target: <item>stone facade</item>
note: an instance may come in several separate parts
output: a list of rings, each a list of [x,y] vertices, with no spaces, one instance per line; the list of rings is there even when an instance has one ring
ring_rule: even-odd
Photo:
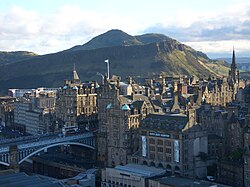
[[[145,118],[141,126],[140,131],[141,136],[140,141],[139,157],[134,156],[132,161],[147,165],[152,166],[160,167],[166,169],[168,173],[182,176],[191,177],[197,177],[202,178],[206,176],[206,164],[203,159],[203,155],[207,155],[207,137],[206,132],[202,131],[201,127],[195,124],[195,120],[192,119],[192,113],[188,117],[184,115],[157,115],[153,114]]]
[[[136,94],[133,92],[129,95],[120,95],[120,80],[105,79],[104,84],[99,90],[98,99],[98,118],[99,122],[98,145],[98,159],[103,162],[108,166],[113,166],[121,164],[127,164],[129,159],[129,155],[130,155],[138,151],[138,142],[136,141],[138,134],[138,128],[141,121],[147,114],[151,113],[153,109],[148,97],[141,94]]]
[[[244,186],[243,179],[243,163],[241,162],[233,161],[235,162],[225,160],[221,160],[218,164],[218,181],[224,184],[225,184],[231,185],[235,187],[240,187]]]
[[[227,104],[236,100],[238,91],[240,86],[239,71],[237,68],[236,60],[235,56],[235,52],[233,49],[232,62],[229,73],[228,72],[228,77],[223,78],[211,79],[211,77],[205,85],[205,87],[203,95],[206,101],[206,103],[208,103],[214,106],[226,106]]]
[[[14,121],[14,99],[11,97],[0,97],[0,122],[1,126],[10,126]]]
[[[64,85],[63,87],[59,89],[57,96],[56,105],[56,117],[59,121],[59,125],[62,126],[63,131],[65,132],[68,130],[73,129],[75,130],[79,128],[78,121],[79,118],[80,120],[80,116],[88,117],[97,113],[97,97],[96,88],[97,84],[93,82],[85,83],[81,83],[81,82],[75,69],[73,72],[73,77],[72,81],[66,80]]]

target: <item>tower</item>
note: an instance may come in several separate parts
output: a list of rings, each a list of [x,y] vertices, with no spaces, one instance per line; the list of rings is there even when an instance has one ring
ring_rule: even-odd
[[[239,70],[237,70],[236,58],[235,57],[235,51],[233,47],[233,49],[232,62],[231,67],[229,71],[228,81],[230,88],[232,91],[232,101],[234,101],[236,97],[237,91],[238,93],[239,77]]]
[[[77,85],[81,83],[80,79],[76,70],[75,63],[74,65],[73,74],[73,78],[71,82],[74,84],[78,84]]]
[[[236,62],[235,55],[235,51],[233,47],[232,63],[231,66],[229,73],[229,77],[234,83],[238,82],[238,74]]]

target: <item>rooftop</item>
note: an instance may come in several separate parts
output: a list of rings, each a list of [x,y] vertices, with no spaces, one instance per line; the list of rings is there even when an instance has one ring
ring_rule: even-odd
[[[174,176],[170,176],[168,177],[164,177],[156,179],[155,180],[160,182],[161,184],[165,184],[170,186],[181,187],[201,187],[199,186],[206,187],[229,187],[228,185],[224,185],[208,181],[202,180],[195,180],[187,178],[180,177]]]
[[[24,186],[28,187],[29,186],[34,186],[38,187],[40,186],[44,187],[48,187],[52,186],[55,187],[59,187],[63,186],[47,178],[42,178],[38,176],[30,176],[22,172],[23,173],[15,173],[7,175],[0,176],[0,181],[1,187],[9,187]]]
[[[168,115],[164,114],[165,115],[157,114],[149,114],[143,121],[141,127],[145,129],[153,129],[157,128],[163,130],[163,131],[167,130],[167,131],[172,129],[173,130],[182,130],[185,126],[187,124],[188,120],[187,116],[182,114],[172,114]]]
[[[152,167],[147,166],[143,165],[132,164],[128,164],[124,166],[122,166],[120,165],[115,167],[115,169],[126,172],[133,173],[139,175],[143,177],[151,177],[159,175],[161,175],[165,174],[165,170],[163,169]]]

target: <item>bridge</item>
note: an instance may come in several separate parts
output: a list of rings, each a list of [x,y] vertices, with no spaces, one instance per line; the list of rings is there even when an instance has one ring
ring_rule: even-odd
[[[11,167],[15,167],[19,165],[24,161],[34,155],[42,151],[47,151],[47,149],[53,147],[63,145],[76,145],[84,147],[95,150],[95,139],[93,133],[81,133],[83,134],[79,134],[67,136],[59,136],[54,134],[50,135],[31,136],[18,138],[19,139],[13,139],[5,140],[0,142],[0,164],[3,165]]]

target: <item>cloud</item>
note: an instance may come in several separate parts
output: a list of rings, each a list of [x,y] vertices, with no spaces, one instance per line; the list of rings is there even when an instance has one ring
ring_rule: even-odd
[[[234,4],[228,7],[225,7],[225,10],[220,12],[198,13],[200,12],[190,14],[188,11],[180,11],[175,19],[171,22],[163,23],[152,25],[145,30],[145,32],[157,32],[165,34],[187,44],[196,49],[204,52],[219,53],[225,52],[229,50],[231,53],[232,46],[235,46],[239,51],[246,54],[248,52],[250,55],[250,4],[244,3]],[[184,19],[180,19],[181,16]]]
[[[0,50],[14,51],[15,50],[27,50],[36,52],[41,54],[50,53],[66,49],[86,42],[95,36],[114,28],[121,29],[128,33],[140,30],[140,25],[133,18],[128,16],[124,17],[115,13],[102,14],[94,11],[85,11],[76,6],[68,5],[64,5],[53,13],[46,15],[34,11],[30,11],[20,7],[14,6],[9,11],[0,13]]]
[[[80,45],[85,43],[92,38],[111,29],[120,29],[132,35],[147,33],[151,32],[165,34],[187,44],[196,49],[208,53],[212,53],[231,52],[232,46],[241,52],[250,53],[250,49],[249,45],[250,39],[250,4],[245,0],[231,0],[233,4],[220,11],[196,12],[186,9],[180,10],[171,16],[162,14],[157,23],[148,22],[147,17],[143,20],[138,20],[130,14],[123,15],[118,12],[101,12],[85,10],[77,6],[65,5],[60,7],[52,13],[46,14],[39,12],[28,10],[18,6],[14,6],[10,9],[4,12],[0,12],[0,50],[16,51],[17,50],[26,50],[35,52],[39,54],[51,53],[67,49],[76,45]]]

